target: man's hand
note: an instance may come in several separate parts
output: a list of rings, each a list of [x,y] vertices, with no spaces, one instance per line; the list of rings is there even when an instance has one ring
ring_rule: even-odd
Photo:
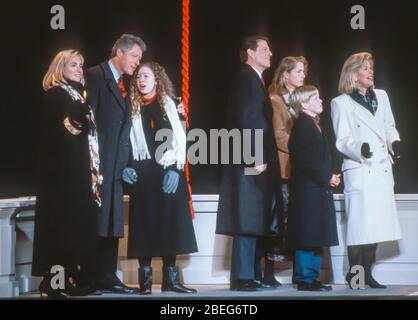
[[[183,103],[182,101],[181,103],[181,99],[183,98],[179,97],[177,98],[180,102],[180,103],[177,107],[177,112],[183,116],[185,117],[186,115],[185,109]]]

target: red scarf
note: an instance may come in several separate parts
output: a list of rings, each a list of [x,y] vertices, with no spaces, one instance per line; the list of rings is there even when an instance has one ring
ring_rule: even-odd
[[[150,98],[145,98],[145,96],[141,96],[141,98],[143,101],[145,105],[147,105],[155,101],[157,97],[156,93],[155,95]]]

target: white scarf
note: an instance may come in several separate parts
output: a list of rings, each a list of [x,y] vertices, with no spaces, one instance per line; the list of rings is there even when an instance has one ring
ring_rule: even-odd
[[[165,168],[174,164],[176,164],[178,170],[183,170],[186,159],[186,135],[177,112],[176,106],[174,102],[170,97],[165,96],[163,108],[171,125],[173,136],[171,148],[165,151],[162,158],[157,162]],[[134,116],[132,120],[132,128],[130,134],[130,138],[134,160],[142,160],[151,159],[144,134],[142,123],[141,113],[139,116]]]

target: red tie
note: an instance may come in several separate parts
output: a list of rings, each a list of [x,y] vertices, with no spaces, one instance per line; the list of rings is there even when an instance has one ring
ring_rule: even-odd
[[[124,85],[124,83],[122,77],[123,76],[121,76],[118,81],[118,86],[121,91],[123,97],[125,98],[127,94],[127,91]]]
[[[263,78],[260,78],[261,81],[264,87],[265,87],[265,82]]]
[[[314,117],[313,118],[314,122],[317,128],[322,135],[322,130],[320,126],[320,117],[318,116]]]

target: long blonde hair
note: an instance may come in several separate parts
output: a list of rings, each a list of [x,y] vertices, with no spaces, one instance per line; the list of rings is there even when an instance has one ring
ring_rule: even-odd
[[[49,66],[48,70],[45,75],[42,82],[43,88],[46,91],[52,88],[60,85],[67,82],[64,76],[64,70],[66,66],[70,61],[73,57],[79,57],[83,64],[84,58],[78,51],[73,49],[65,50],[59,52],[54,58]],[[84,83],[84,78],[81,82]]]
[[[139,71],[142,67],[148,67],[153,73],[155,77],[156,86],[157,99],[162,109],[164,105],[164,100],[166,96],[171,97],[171,98],[175,97],[175,90],[172,82],[168,76],[165,70],[161,65],[156,62],[146,62],[138,66],[133,75],[130,87],[130,98],[132,109],[132,115],[135,116],[139,115],[141,111],[141,106],[144,105],[144,101],[138,87],[137,83],[137,79]]]
[[[305,76],[308,72],[308,63],[305,57],[301,56],[287,56],[282,59],[279,65],[275,71],[273,79],[271,84],[269,88],[269,93],[272,95],[276,94],[281,95],[288,93],[288,89],[286,87],[283,74],[292,70],[296,67],[297,63],[301,62],[304,66]]]
[[[374,62],[372,54],[367,52],[361,52],[352,55],[346,60],[342,68],[339,83],[338,89],[339,93],[344,94],[342,93],[351,94],[357,87],[356,78],[359,70],[365,62],[369,62],[372,67],[374,66]]]

